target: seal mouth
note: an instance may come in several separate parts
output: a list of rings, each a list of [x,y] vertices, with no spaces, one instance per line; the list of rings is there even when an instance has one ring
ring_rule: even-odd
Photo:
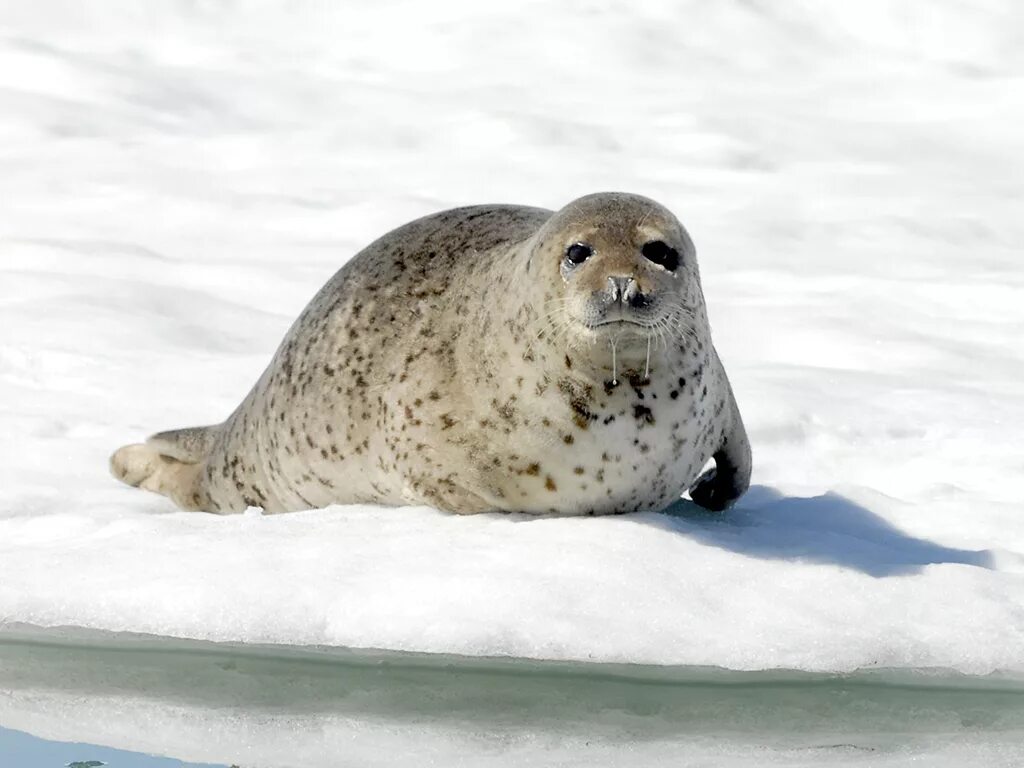
[[[649,330],[653,327],[649,324],[626,318],[616,318],[614,319],[605,320],[595,323],[589,323],[588,327],[592,329],[615,327],[620,327],[630,325]]]

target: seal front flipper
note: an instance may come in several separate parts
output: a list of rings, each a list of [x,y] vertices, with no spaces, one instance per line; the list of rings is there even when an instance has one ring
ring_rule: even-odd
[[[689,490],[691,499],[700,506],[711,511],[723,511],[732,505],[748,488],[750,483],[752,460],[750,444],[734,398],[730,387],[729,396],[729,409],[730,414],[729,427],[725,430],[722,443],[715,451],[713,455],[715,466],[704,473],[698,478]]]
[[[202,469],[222,426],[196,427],[162,432],[152,436],[143,444],[124,445],[111,456],[110,469],[113,476],[129,485],[165,495],[185,509],[209,511],[209,498],[202,482]]]

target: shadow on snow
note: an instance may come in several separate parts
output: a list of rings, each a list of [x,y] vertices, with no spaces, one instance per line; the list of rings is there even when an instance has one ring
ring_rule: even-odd
[[[735,507],[722,514],[707,512],[690,501],[681,499],[655,516],[644,516],[644,523],[659,525],[704,543],[754,557],[769,559],[787,559],[831,564],[858,570],[875,578],[916,573],[929,564],[950,563],[992,568],[992,554],[986,550],[975,551],[951,548],[907,534],[864,507],[837,494],[829,493],[814,497],[787,497],[767,486],[753,486]]]

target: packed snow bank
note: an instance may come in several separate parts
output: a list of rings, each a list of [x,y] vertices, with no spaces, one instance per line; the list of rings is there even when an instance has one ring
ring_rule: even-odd
[[[185,637],[616,661],[842,670],[869,665],[943,666],[971,672],[1024,668],[1024,334],[1022,74],[1020,5],[1010,2],[886,4],[805,3],[767,12],[745,4],[585,3],[526,5],[374,3],[327,10],[319,4],[187,7],[166,1],[98,16],[77,2],[12,7],[0,43],[0,433],[0,620],[152,632]],[[619,188],[656,197],[680,214],[697,241],[716,343],[729,371],[753,442],[757,490],[721,519],[691,510],[594,520],[448,517],[426,509],[337,508],[282,517],[219,518],[173,512],[165,500],[116,485],[105,473],[109,451],[158,429],[221,421],[245,394],[302,305],[355,249],[410,217],[466,202],[503,201],[558,207],[581,193]]]
[[[779,498],[757,491],[724,519],[692,513],[692,505],[680,504],[680,516],[646,514],[600,519],[535,518],[515,515],[453,516],[422,508],[343,507],[279,516],[248,515],[223,518],[199,514],[134,512],[129,509],[113,514],[24,514],[0,521],[0,550],[5,572],[0,601],[4,617],[42,626],[67,625],[226,641],[322,645],[609,662],[710,665],[741,669],[777,667],[841,671],[868,666],[947,667],[978,674],[1001,668],[1022,668],[1024,621],[1019,607],[1021,575],[998,570],[1000,560],[1024,572],[1012,554],[949,547],[899,531],[870,510],[841,497]]]

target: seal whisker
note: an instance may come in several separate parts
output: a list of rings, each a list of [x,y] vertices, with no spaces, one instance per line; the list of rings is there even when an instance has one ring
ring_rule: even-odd
[[[659,343],[663,345],[666,352],[668,349],[668,333],[669,331],[668,318],[662,318],[655,324],[655,333],[657,333]]]
[[[638,229],[642,228],[643,226],[650,217],[656,208],[652,205],[653,206],[649,206],[647,210],[635,227]]]
[[[528,328],[539,326],[534,333],[531,334],[534,339],[539,339],[547,330],[555,336],[561,326],[571,324],[568,322],[558,322],[569,317],[564,307],[559,307],[539,315],[529,324]]]
[[[694,340],[699,340],[699,336],[698,331],[690,321],[694,318],[678,311],[673,311],[666,319],[670,327],[680,336]]]

